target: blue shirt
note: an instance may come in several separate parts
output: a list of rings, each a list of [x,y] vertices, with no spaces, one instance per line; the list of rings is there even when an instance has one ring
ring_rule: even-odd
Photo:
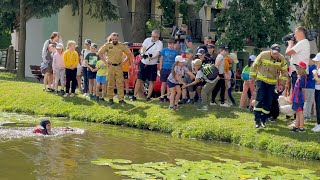
[[[163,56],[162,67],[160,68],[164,69],[168,69],[171,70],[173,65],[175,62],[175,58],[178,54],[178,51],[176,50],[171,50],[168,48],[164,48],[161,52],[161,56]]]
[[[298,78],[296,82],[294,87],[292,97],[293,95],[292,100],[292,102],[300,104],[304,103],[305,99],[302,89],[306,87],[307,76],[306,78],[306,76],[302,76]]]
[[[313,75],[312,71],[316,69],[317,69],[316,65],[309,65],[309,73],[307,77],[307,81],[306,88],[311,89],[315,89],[315,83],[316,83],[314,79],[313,80]]]

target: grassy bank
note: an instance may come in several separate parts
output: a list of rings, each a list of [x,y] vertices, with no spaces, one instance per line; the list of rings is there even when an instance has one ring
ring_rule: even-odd
[[[42,85],[34,82],[18,81],[12,74],[4,73],[0,73],[0,110],[4,111],[21,112],[32,114],[60,117],[69,117],[77,120],[102,122],[112,124],[121,125],[170,133],[175,136],[208,140],[215,140],[229,142],[256,149],[264,150],[276,154],[298,158],[315,159],[320,160],[320,140],[319,135],[309,130],[313,127],[313,122],[307,123],[307,133],[292,133],[288,132],[287,122],[282,116],[276,123],[270,124],[264,129],[255,129],[252,114],[240,111],[238,108],[230,108],[210,107],[209,112],[197,111],[195,105],[186,105],[178,111],[172,111],[168,109],[168,103],[160,103],[156,100],[149,103],[144,101],[130,102],[124,106],[117,104],[111,107],[107,106],[107,103],[97,103],[84,98],[80,95],[73,98],[65,98],[46,92],[42,92]]]

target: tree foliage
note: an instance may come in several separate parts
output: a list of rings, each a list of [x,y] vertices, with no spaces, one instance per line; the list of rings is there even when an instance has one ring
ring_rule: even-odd
[[[274,43],[280,43],[283,36],[290,32],[289,23],[293,13],[293,8],[298,0],[254,0],[256,1],[248,0],[240,0],[236,1],[229,1],[227,9],[222,10],[222,14],[218,15],[217,22],[218,31],[220,34],[224,32],[225,36],[218,41],[225,43],[229,43],[234,50],[242,50],[246,44],[253,45],[257,51],[261,48],[269,46]]]

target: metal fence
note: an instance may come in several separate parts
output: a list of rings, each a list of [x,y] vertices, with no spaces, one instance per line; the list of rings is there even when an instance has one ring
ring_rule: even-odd
[[[4,69],[7,69],[8,63],[8,49],[0,49],[0,67]],[[18,67],[19,51],[15,50],[14,51],[14,58],[15,64],[14,69],[17,69]]]

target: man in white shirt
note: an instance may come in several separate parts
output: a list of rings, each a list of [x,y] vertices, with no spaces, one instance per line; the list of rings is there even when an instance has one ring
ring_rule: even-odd
[[[310,44],[308,40],[306,38],[306,30],[305,28],[300,26],[301,27],[297,27],[295,31],[295,35],[294,35],[297,42],[295,45],[293,40],[288,41],[288,46],[286,51],[286,55],[291,56],[290,61],[290,69],[289,74],[291,74],[291,80],[292,86],[290,87],[293,87],[297,79],[296,66],[295,68],[294,64],[298,64],[299,61],[303,61],[307,66],[307,68],[306,72],[308,73],[308,69],[310,53]]]
[[[154,81],[156,80],[157,76],[157,68],[158,58],[163,48],[163,43],[159,40],[160,34],[158,30],[153,30],[151,35],[152,36],[144,40],[140,53],[141,53],[141,60],[139,63],[138,77],[135,86],[134,94],[132,97],[132,101],[135,101],[139,90],[141,86],[144,81],[149,80],[148,93],[147,97],[147,101],[150,101],[152,96]]]

